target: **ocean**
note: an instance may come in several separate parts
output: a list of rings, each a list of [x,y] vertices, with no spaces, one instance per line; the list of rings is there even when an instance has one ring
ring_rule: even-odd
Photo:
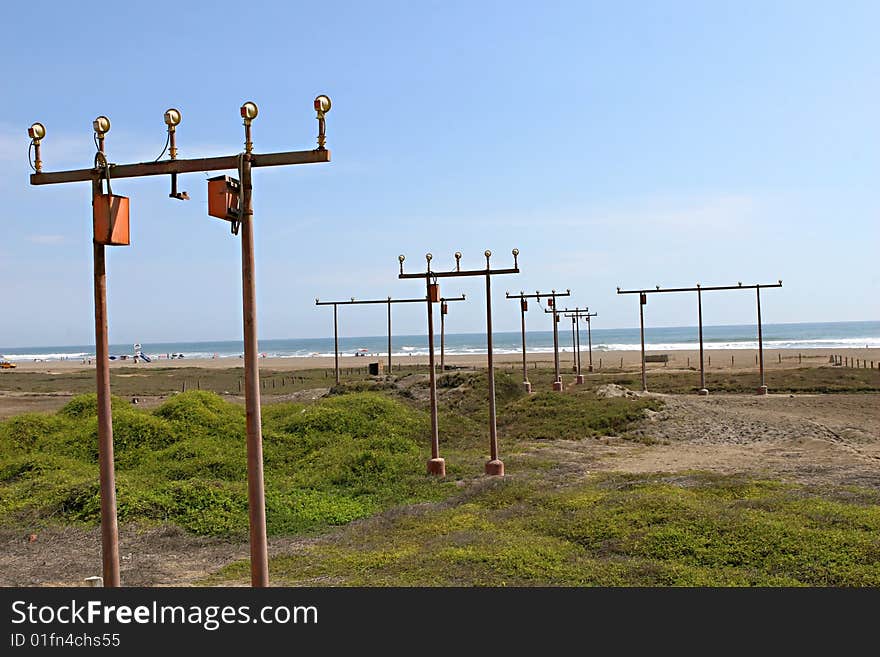
[[[764,349],[827,349],[880,347],[880,321],[768,324],[763,326]],[[238,358],[243,352],[242,341],[142,343],[142,351],[150,357],[163,359],[173,354],[189,358]],[[333,335],[325,338],[259,340],[259,351],[269,357],[333,356]],[[75,345],[15,348],[0,347],[0,356],[11,361],[55,360],[76,360],[94,357],[94,345]],[[751,325],[704,326],[704,346],[708,349],[757,349],[757,327]],[[696,349],[699,345],[697,326],[681,327],[646,328],[646,350],[661,351]],[[639,328],[612,329],[596,328],[591,330],[593,351],[604,352],[640,349]],[[339,338],[340,355],[387,355],[387,335]],[[446,335],[445,350],[448,355],[486,354],[486,333],[451,333]],[[427,335],[394,335],[392,345],[393,356],[419,355],[427,353]],[[553,331],[527,331],[527,348],[530,353],[553,353]],[[494,353],[521,353],[521,334],[517,332],[494,333]],[[572,333],[570,321],[562,319],[559,330],[560,350],[572,350]],[[110,348],[111,356],[131,356],[134,352],[134,344],[113,344]],[[586,325],[581,324],[581,349],[586,351],[588,343]],[[439,329],[435,334],[435,348],[439,354]]]

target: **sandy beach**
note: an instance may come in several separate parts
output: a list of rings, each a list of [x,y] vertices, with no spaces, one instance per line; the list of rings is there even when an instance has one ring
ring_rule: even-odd
[[[880,368],[880,348],[854,348],[848,349],[764,349],[765,369],[789,367],[827,365],[831,355],[857,360],[860,366]],[[111,369],[136,367],[145,369],[193,367],[212,369],[225,369],[243,367],[243,358],[228,357],[200,359],[158,359],[148,363],[135,363],[129,360],[111,362]],[[704,350],[706,370],[756,370],[758,353],[756,349]],[[292,371],[334,367],[334,357],[287,357],[283,358],[260,358],[261,369],[277,371]],[[594,351],[592,357],[594,370],[638,368],[640,363],[640,351]],[[57,361],[17,362],[16,372],[30,372],[57,373],[94,369],[94,364],[84,364],[79,360]],[[678,369],[699,368],[699,350],[681,350],[664,352],[646,351],[647,356],[666,354],[669,362],[648,362],[649,369],[661,368]],[[387,363],[385,355],[352,356],[339,354],[339,366],[343,368],[365,367],[373,362]],[[444,364],[461,367],[486,367],[486,355],[446,355]],[[552,367],[553,353],[528,353],[527,358],[528,367]],[[495,354],[495,363],[497,367],[514,368],[522,363],[522,354]],[[392,357],[392,365],[424,365],[429,361],[426,355]],[[560,366],[564,372],[571,372],[573,354],[570,349],[560,352]],[[586,369],[589,362],[589,352],[581,351],[581,368]],[[438,352],[434,357],[439,366],[440,358]]]

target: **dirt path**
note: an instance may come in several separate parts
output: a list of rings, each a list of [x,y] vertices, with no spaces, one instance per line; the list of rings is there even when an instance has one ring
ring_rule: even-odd
[[[633,436],[654,444],[618,439],[602,441],[558,441],[541,446],[542,457],[557,459],[562,467],[576,468],[577,464],[589,471],[656,472],[698,469],[726,473],[740,472],[809,484],[851,485],[880,488],[880,395],[782,395],[763,398],[737,395],[716,395],[708,398],[656,395],[665,401],[666,409],[653,415]]]
[[[248,558],[248,543],[195,536],[173,526],[147,527],[130,524],[119,527],[120,575],[124,586],[186,586],[232,562]],[[101,574],[100,528],[66,527],[45,529],[34,535],[7,531],[0,533],[0,586],[84,586],[85,577]],[[287,553],[315,539],[281,537],[269,539],[269,555]]]

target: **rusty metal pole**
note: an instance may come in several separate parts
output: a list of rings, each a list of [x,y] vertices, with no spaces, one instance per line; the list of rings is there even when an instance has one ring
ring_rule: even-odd
[[[445,322],[446,306],[445,302],[441,300],[441,306],[440,310],[441,320],[441,342],[440,355],[441,353],[440,364],[441,372],[445,372]]]
[[[489,259],[491,254],[487,249],[485,253],[486,259],[486,296],[487,330],[488,381],[489,395],[489,421],[490,443],[490,459],[485,465],[485,474],[495,476],[504,476],[504,465],[498,455],[498,446],[496,416],[494,366],[491,297],[491,277]]]
[[[391,312],[391,296],[388,297],[387,312],[388,340],[388,373],[390,374],[392,371],[392,335]]]
[[[338,341],[338,323],[337,304],[333,303],[334,319],[334,348],[335,370],[335,381],[337,385],[340,383],[339,354]]]
[[[640,312],[640,325],[641,347],[641,367],[642,389],[643,392],[647,392],[646,373],[645,348],[644,325],[644,320],[643,309],[646,302],[646,295],[641,293],[639,306]]]
[[[432,458],[428,463],[428,473],[433,474],[445,474],[445,463],[439,456],[439,440],[437,422],[436,378],[434,365],[432,296],[442,301],[439,295],[439,286],[431,281],[441,278],[467,276],[486,276],[487,302],[487,355],[489,398],[490,444],[490,460],[486,465],[486,473],[492,475],[503,475],[503,465],[498,456],[495,397],[493,344],[491,306],[491,275],[520,273],[517,264],[518,249],[513,249],[514,267],[492,270],[489,261],[491,254],[490,250],[485,250],[486,264],[485,269],[462,271],[460,267],[461,252],[455,252],[456,266],[453,271],[433,272],[431,267],[432,254],[426,254],[427,272],[421,273],[405,274],[403,270],[404,255],[398,255],[400,267],[399,279],[413,279],[426,277],[426,295],[429,335],[429,359],[432,427]]]
[[[439,440],[438,417],[434,349],[433,305],[430,292],[431,282],[430,269],[426,277],[426,293],[428,328],[429,365],[429,377],[431,416],[431,458],[428,462],[427,467],[428,474],[445,477],[445,460],[439,456]]]
[[[554,351],[554,357],[555,379],[553,385],[553,391],[562,391],[563,388],[560,371],[558,332],[558,328],[555,293],[552,297],[553,301],[553,311],[551,315],[553,323]]]
[[[589,315],[587,316],[588,330],[588,336],[589,362],[588,371],[591,372],[593,371],[592,356],[591,331],[591,321]]]
[[[575,313],[574,320],[575,318],[576,342],[577,364],[577,370],[576,383],[580,385],[584,383],[584,377],[581,368],[581,357],[580,334],[580,330],[579,321],[580,317],[578,313]]]
[[[104,586],[117,587],[121,586],[119,566],[118,529],[115,480],[109,361],[108,319],[107,310],[105,256],[105,246],[93,239],[96,358],[96,380],[98,423],[98,442],[102,554],[102,567]],[[93,182],[93,206],[102,190],[100,179]],[[99,135],[99,151],[104,154],[104,137]]]
[[[261,410],[257,331],[254,248],[252,189],[252,169],[250,154],[244,154],[241,159],[241,200],[242,214],[240,230],[241,234],[244,346],[244,368],[247,436],[247,468],[251,579],[253,587],[269,587],[267,542],[261,423]]]
[[[698,304],[698,316],[699,338],[700,368],[700,387],[699,394],[704,396],[710,394],[705,383],[704,352],[703,330],[702,317],[701,294],[700,285],[697,286]]]
[[[577,371],[576,353],[576,346],[575,323],[575,319],[573,315],[572,320],[572,371],[575,372]]]
[[[259,378],[255,315],[254,261],[251,193],[252,167],[330,162],[330,152],[324,148],[324,114],[330,109],[330,99],[320,95],[315,101],[319,116],[319,148],[314,150],[254,155],[250,123],[257,114],[256,104],[247,101],[241,108],[241,115],[245,120],[245,153],[228,156],[182,160],[176,159],[176,145],[171,134],[172,157],[168,161],[112,165],[113,178],[126,178],[219,170],[238,169],[242,187],[240,229],[242,233],[242,262],[247,422],[249,517],[251,528],[252,579],[255,585],[268,584],[260,422]],[[115,484],[113,475],[112,428],[109,388],[105,255],[103,246],[95,244],[94,265],[98,410],[99,458],[101,482],[102,544],[104,552],[104,585],[115,586],[119,584],[117,526],[115,516]],[[41,185],[89,181],[93,183],[93,196],[100,193],[100,182],[96,178],[96,166],[107,166],[103,156],[93,168],[44,173],[39,162],[30,178],[31,185]],[[103,132],[109,129],[109,119],[99,116],[93,124],[97,133],[99,150],[103,155]],[[34,124],[28,132],[32,139],[39,139],[45,134],[41,124]],[[176,198],[185,198],[185,193],[171,194]]]
[[[527,301],[523,298],[520,299],[521,313],[521,324],[522,348],[523,385],[525,389],[526,393],[531,393],[531,384],[528,380],[527,369],[526,332],[525,315],[527,305]]]
[[[761,306],[760,303],[760,284],[756,288],[757,310],[758,335],[759,351],[760,373],[760,386],[757,392],[761,395],[766,395],[768,392],[768,388],[765,383],[764,360],[762,334]]]

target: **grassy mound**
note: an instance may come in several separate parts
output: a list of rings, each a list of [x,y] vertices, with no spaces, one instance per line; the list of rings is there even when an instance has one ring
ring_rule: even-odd
[[[450,493],[453,485],[428,479],[424,474],[426,421],[424,413],[373,393],[359,393],[324,400],[309,406],[283,403],[264,410],[264,446],[268,533],[272,534],[301,532],[351,521],[396,504],[439,499]],[[113,410],[119,520],[158,520],[171,522],[199,534],[243,536],[247,530],[245,418],[243,409],[207,392],[180,393],[150,413],[114,398]],[[55,415],[27,414],[0,423],[0,524],[44,522],[48,519],[95,522],[99,519],[96,398],[94,394],[76,397]]]
[[[309,404],[286,403],[263,407],[264,460],[268,533],[276,535],[309,532],[352,521],[398,505],[444,499],[458,489],[451,480],[481,475],[486,451],[487,387],[484,373],[458,373],[440,378],[444,397],[441,407],[441,443],[449,461],[447,482],[425,475],[430,429],[427,411],[415,400],[378,391],[337,394]],[[247,532],[247,482],[244,408],[209,392],[192,391],[175,395],[151,412],[131,405],[121,398],[112,398],[118,514],[120,521],[166,521],[202,535],[244,537]],[[51,521],[96,523],[99,518],[97,403],[94,393],[76,397],[54,415],[25,414],[0,423],[0,525],[33,525]],[[641,416],[643,403],[631,400],[589,400],[569,395],[539,395],[525,399],[516,381],[504,372],[496,378],[499,415],[506,454],[516,450],[516,444],[542,437],[581,437],[616,432]]]
[[[662,403],[654,399],[633,399],[621,398],[599,399],[585,394],[567,395],[551,392],[540,392],[511,403],[505,408],[505,413],[499,419],[499,426],[507,436],[519,439],[563,439],[576,440],[600,435],[619,434],[644,416],[645,409],[660,410]]]

